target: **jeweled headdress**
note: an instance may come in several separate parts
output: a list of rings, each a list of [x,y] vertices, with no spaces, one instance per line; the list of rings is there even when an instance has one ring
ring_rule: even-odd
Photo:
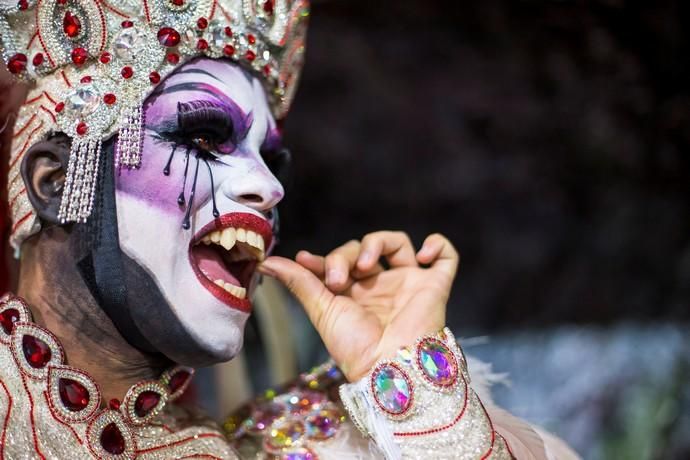
[[[19,111],[13,138],[8,181],[12,231],[10,241],[16,249],[26,237],[40,230],[35,212],[27,197],[20,173],[21,157],[32,144],[51,132],[63,132],[73,139],[59,215],[61,222],[85,222],[92,210],[102,141],[118,133],[115,162],[118,167],[137,168],[141,161],[142,103],[157,84],[179,65],[199,56],[232,59],[259,77],[264,84],[275,118],[283,118],[289,108],[303,62],[308,6],[308,0],[118,0],[0,0],[0,50],[10,72],[34,84],[27,100]]]

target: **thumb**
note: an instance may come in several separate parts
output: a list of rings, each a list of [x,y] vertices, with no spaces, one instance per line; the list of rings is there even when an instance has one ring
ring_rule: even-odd
[[[324,310],[331,304],[334,296],[326,287],[320,279],[315,276],[312,272],[301,265],[289,259],[275,256],[271,256],[263,261],[258,267],[258,271],[263,274],[274,278],[280,281],[302,304],[308,316],[317,329]]]

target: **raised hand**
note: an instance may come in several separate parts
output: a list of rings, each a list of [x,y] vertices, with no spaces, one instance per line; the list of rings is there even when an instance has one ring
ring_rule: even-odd
[[[293,293],[302,304],[333,358],[350,382],[365,376],[379,359],[392,357],[398,348],[411,344],[420,336],[437,332],[445,325],[446,305],[460,257],[452,244],[439,233],[428,236],[417,253],[406,233],[383,231],[366,235],[361,241],[353,240],[336,249],[324,257],[302,251],[297,254],[296,261],[280,257],[269,257],[259,267],[260,273],[277,278]],[[381,257],[390,268],[384,268],[380,262]]]

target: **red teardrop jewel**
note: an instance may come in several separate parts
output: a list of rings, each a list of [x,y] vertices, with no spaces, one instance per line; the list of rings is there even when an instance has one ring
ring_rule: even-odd
[[[149,79],[152,84],[156,84],[159,83],[161,78],[159,73],[155,71],[154,71],[150,73],[149,78]]]
[[[251,62],[255,60],[256,59],[256,55],[253,51],[249,50],[248,50],[245,55],[245,58],[249,61]]]
[[[74,380],[66,378],[61,378],[58,383],[60,399],[63,403],[70,411],[77,412],[82,410],[88,406],[89,402],[89,391],[81,384]]]
[[[138,417],[144,417],[150,413],[158,404],[160,400],[161,396],[157,393],[153,391],[143,391],[136,399],[134,407],[134,411]]]
[[[168,386],[171,393],[175,393],[188,381],[191,376],[189,372],[182,370],[174,374],[170,379]]]
[[[112,455],[117,455],[122,454],[125,450],[125,440],[120,430],[115,423],[110,423],[104,427],[100,437],[101,447]]]
[[[78,17],[74,15],[68,10],[65,14],[63,21],[63,30],[66,35],[71,38],[75,38],[80,34],[81,30],[81,23]]]
[[[6,334],[10,334],[12,332],[15,322],[19,321],[20,317],[19,311],[13,308],[10,308],[0,313],[0,325],[3,329]]]
[[[43,341],[33,336],[27,335],[22,336],[22,347],[24,355],[31,367],[38,369],[42,368],[50,361],[52,354],[48,345]]]
[[[168,47],[173,47],[178,45],[180,41],[180,34],[174,29],[170,27],[163,27],[157,32],[157,37],[161,45]]]
[[[208,49],[208,43],[205,39],[201,38],[203,39],[199,39],[197,43],[197,49],[200,50],[204,50]]]
[[[79,47],[72,50],[71,56],[73,63],[79,66],[85,63],[88,57],[88,53],[87,53],[86,49]]]
[[[11,73],[16,74],[23,72],[26,68],[27,62],[27,56],[21,53],[17,53],[10,57],[7,64],[8,69]]]
[[[54,107],[55,112],[59,113],[63,111],[65,104],[62,102],[58,102],[60,103],[56,104],[55,109]]]
[[[110,400],[108,405],[110,409],[115,410],[119,410],[121,405],[121,403],[118,399],[114,398]]]
[[[247,37],[249,44],[254,44],[256,43],[256,39],[254,35],[250,34]]]

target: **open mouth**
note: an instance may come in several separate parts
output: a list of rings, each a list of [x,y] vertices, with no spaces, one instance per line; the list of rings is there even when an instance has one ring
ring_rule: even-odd
[[[263,260],[272,240],[272,229],[268,221],[255,215],[247,213],[230,213],[219,217],[200,230],[191,241],[189,251],[191,264],[202,285],[217,298],[231,307],[247,312],[251,311],[251,302],[248,298],[248,291],[258,263]]]

